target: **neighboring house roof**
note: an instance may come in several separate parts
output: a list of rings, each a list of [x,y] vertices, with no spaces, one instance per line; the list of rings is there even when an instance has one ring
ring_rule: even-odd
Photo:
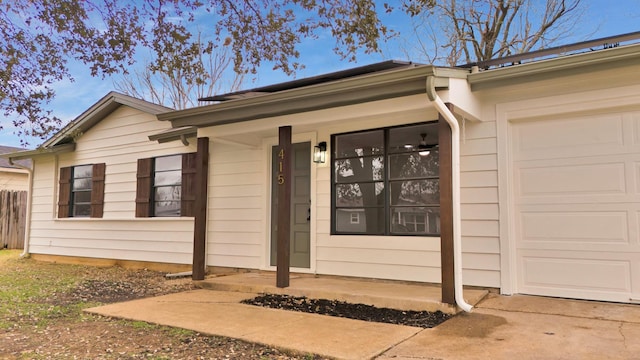
[[[21,169],[21,167],[15,165],[10,162],[8,158],[1,157],[2,154],[14,153],[15,152],[26,150],[21,148],[16,147],[4,146],[0,145],[0,168]],[[17,164],[31,168],[31,160],[27,159],[23,160],[18,160],[13,163]]]
[[[37,155],[49,153],[61,153],[75,150],[74,138],[87,131],[119,107],[125,105],[150,114],[155,115],[172,110],[173,109],[116,92],[111,91],[88,109],[43,143],[38,149],[13,153],[10,157],[15,160],[20,159],[27,159]],[[4,156],[0,153],[0,157]]]

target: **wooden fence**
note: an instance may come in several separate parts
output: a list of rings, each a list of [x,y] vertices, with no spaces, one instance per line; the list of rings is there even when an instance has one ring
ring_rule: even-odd
[[[20,191],[0,190],[0,248],[17,249],[22,249],[24,245],[27,201],[27,191]]]

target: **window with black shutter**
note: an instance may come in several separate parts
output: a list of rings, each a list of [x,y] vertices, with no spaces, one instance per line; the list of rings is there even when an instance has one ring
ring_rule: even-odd
[[[136,217],[165,217],[194,216],[196,169],[196,153],[181,154],[142,159],[138,159],[136,208]]]
[[[103,216],[104,198],[104,189],[105,171],[106,167],[104,163],[99,164],[79,165],[78,166],[66,167],[60,169],[59,189],[58,214],[58,218],[75,217],[87,217],[100,218]]]

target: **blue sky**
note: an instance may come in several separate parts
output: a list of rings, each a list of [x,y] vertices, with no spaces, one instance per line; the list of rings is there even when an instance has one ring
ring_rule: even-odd
[[[359,55],[357,63],[343,61],[332,52],[333,40],[329,37],[305,41],[300,48],[301,56],[300,61],[307,67],[296,74],[296,78],[301,78],[390,59],[407,60],[406,44],[412,42],[408,37],[409,31],[403,21],[407,18],[391,16],[385,19],[385,24],[400,32],[400,36],[387,43],[382,45],[383,54]],[[582,21],[562,43],[569,43],[633,32],[640,31],[640,0],[582,0],[586,10]],[[71,121],[109,92],[114,90],[113,79],[92,78],[85,68],[74,69],[75,82],[62,82],[56,85],[57,97],[50,105],[56,115],[66,122]],[[246,78],[242,88],[251,88],[291,80],[281,72],[272,71],[267,64],[256,76]],[[3,128],[0,132],[0,145],[21,147],[20,140],[13,132],[10,119],[2,120]],[[33,138],[27,139],[30,148],[37,147],[43,140]]]

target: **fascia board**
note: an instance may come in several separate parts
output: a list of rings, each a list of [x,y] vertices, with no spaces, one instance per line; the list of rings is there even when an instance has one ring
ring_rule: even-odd
[[[621,47],[596,51],[544,60],[474,73],[468,74],[468,81],[474,91],[483,89],[496,88],[526,81],[535,81],[583,73],[595,70],[637,64],[640,60],[640,45],[630,45]]]

